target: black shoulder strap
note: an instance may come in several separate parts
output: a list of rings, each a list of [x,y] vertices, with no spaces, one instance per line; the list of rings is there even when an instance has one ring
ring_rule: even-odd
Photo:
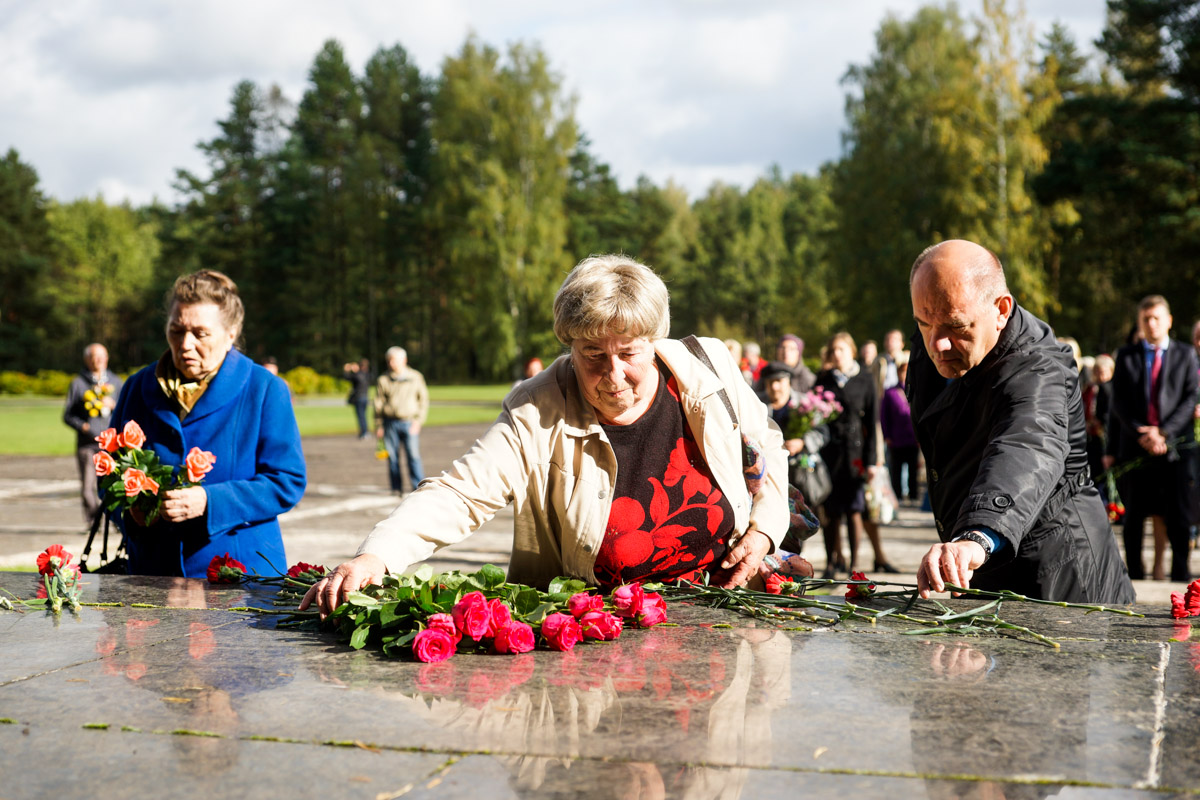
[[[713,374],[717,375],[716,369],[695,335],[688,335],[681,340],[687,349],[699,360],[706,365]],[[738,419],[728,394],[725,388],[721,388],[718,394],[727,410],[735,426],[738,426]]]

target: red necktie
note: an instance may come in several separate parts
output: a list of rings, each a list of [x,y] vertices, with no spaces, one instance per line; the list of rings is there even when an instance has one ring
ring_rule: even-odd
[[[1162,366],[1163,350],[1159,347],[1155,347],[1155,353],[1150,378],[1150,399],[1147,416],[1147,420],[1150,425],[1156,427],[1160,424],[1159,407],[1159,380]]]

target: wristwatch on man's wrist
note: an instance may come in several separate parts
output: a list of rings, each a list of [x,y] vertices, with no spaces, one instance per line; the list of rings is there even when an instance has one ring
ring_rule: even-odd
[[[954,542],[968,540],[979,544],[983,549],[985,553],[985,562],[989,559],[993,551],[993,543],[990,538],[978,531],[972,530],[961,532],[950,541]]]

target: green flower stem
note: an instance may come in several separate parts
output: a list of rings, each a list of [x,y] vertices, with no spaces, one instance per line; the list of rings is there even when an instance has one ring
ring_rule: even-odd
[[[947,591],[981,597],[987,597],[1059,607],[1083,609],[1089,612],[1103,612],[1132,617],[1145,617],[1144,614],[1125,609],[1112,608],[1103,605],[1070,603],[1063,601],[1054,601],[1032,598],[1007,590],[996,592],[960,587],[947,583],[946,587]]]

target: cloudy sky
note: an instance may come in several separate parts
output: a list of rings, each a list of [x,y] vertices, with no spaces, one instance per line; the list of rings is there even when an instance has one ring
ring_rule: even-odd
[[[44,192],[62,201],[101,193],[110,201],[176,200],[171,184],[176,168],[203,168],[195,143],[215,136],[215,121],[227,115],[232,88],[241,79],[280,86],[293,102],[302,95],[311,61],[325,39],[339,39],[357,75],[377,48],[401,43],[425,73],[436,74],[443,58],[457,51],[470,31],[497,47],[519,40],[540,42],[578,102],[577,117],[598,158],[610,164],[625,187],[643,173],[659,184],[672,179],[697,195],[716,179],[745,186],[774,162],[786,172],[811,171],[839,154],[845,92],[838,82],[850,64],[866,62],[874,50],[874,32],[887,13],[908,17],[922,4],[919,0],[617,0],[610,2],[455,0],[385,0],[334,3],[315,0],[206,0],[164,3],[157,0],[0,0],[0,153],[12,147],[39,172]],[[1082,47],[1098,37],[1104,22],[1104,0],[1026,0],[1027,15],[1040,37],[1055,20],[1065,23]],[[962,0],[958,6],[967,14],[976,13],[982,0]]]

